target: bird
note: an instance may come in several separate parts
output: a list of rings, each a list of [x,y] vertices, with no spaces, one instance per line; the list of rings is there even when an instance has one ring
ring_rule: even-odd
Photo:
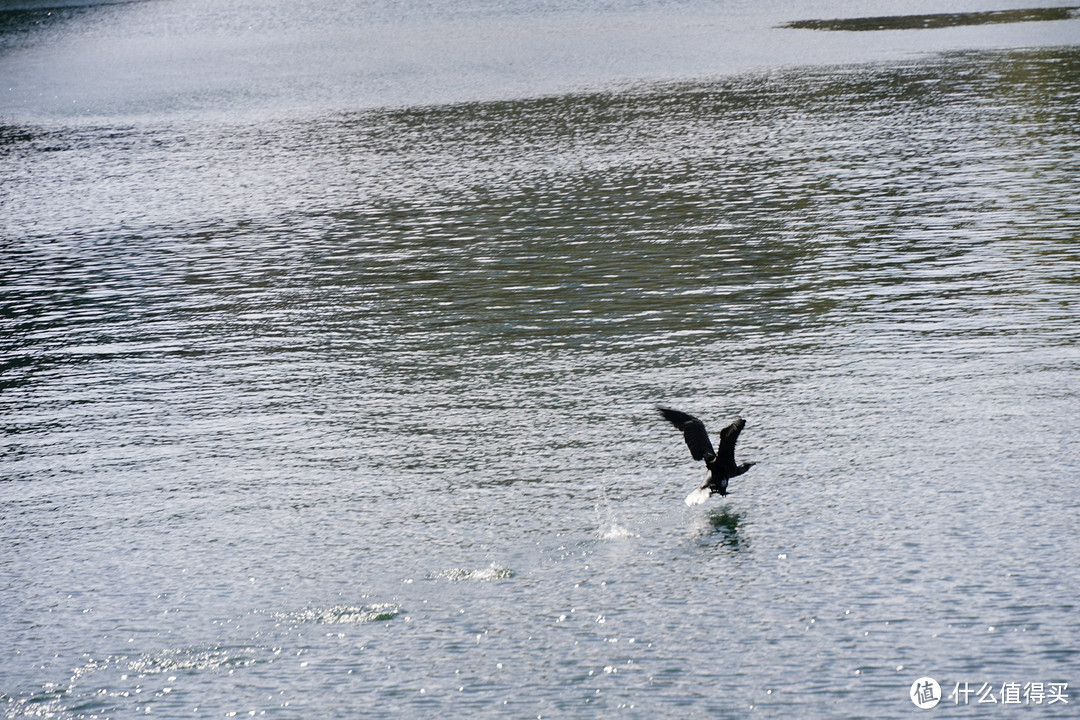
[[[685,441],[694,460],[704,460],[709,474],[700,488],[689,495],[685,501],[689,507],[702,503],[715,493],[726,497],[729,479],[747,472],[756,462],[735,463],[734,451],[737,440],[746,423],[742,417],[738,417],[720,432],[719,451],[714,450],[704,423],[692,415],[668,407],[656,406],[657,411],[668,421],[683,433]]]

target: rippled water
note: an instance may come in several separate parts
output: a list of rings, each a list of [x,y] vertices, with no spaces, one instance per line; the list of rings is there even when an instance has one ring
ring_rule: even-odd
[[[273,120],[172,117],[6,124],[0,131],[0,390],[4,428],[0,488],[0,705],[8,718],[267,715],[281,717],[909,717],[914,679],[935,676],[947,696],[957,683],[1080,683],[1076,569],[1080,358],[1076,320],[1080,214],[1080,53],[1069,47],[947,53],[885,63],[790,68],[526,99],[325,113]],[[738,413],[747,419],[738,456],[759,464],[731,482],[732,495],[690,510],[681,502],[704,472],[651,408],[661,401],[698,414],[715,432]],[[1079,699],[1025,708],[1029,717],[1071,717]]]

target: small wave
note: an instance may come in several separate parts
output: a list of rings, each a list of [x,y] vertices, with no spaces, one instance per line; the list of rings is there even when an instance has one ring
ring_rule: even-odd
[[[436,577],[457,581],[466,580],[487,582],[502,579],[506,579],[514,577],[514,573],[512,569],[493,563],[489,567],[480,569],[466,569],[462,568],[449,570],[438,573]]]
[[[377,603],[357,606],[347,605],[334,606],[329,608],[309,608],[296,612],[275,614],[277,619],[292,623],[341,624],[355,624],[387,621],[392,619],[400,613],[401,609],[399,605],[392,603]]]
[[[0,692],[0,702],[3,706],[4,718],[10,718],[30,717],[43,718],[62,717],[70,700],[69,696],[70,690],[51,683],[45,686],[41,693],[19,697],[12,697]]]

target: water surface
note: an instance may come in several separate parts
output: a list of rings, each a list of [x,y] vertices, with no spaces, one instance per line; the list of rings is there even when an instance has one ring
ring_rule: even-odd
[[[13,105],[0,142],[0,384],[4,432],[0,460],[0,706],[7,717],[356,717],[910,717],[910,683],[931,675],[949,695],[959,683],[1078,683],[1077,584],[1077,321],[1080,59],[1075,44],[1043,47],[965,49],[843,66],[808,64],[523,97],[284,114],[152,111],[135,91],[129,107],[23,118]],[[651,407],[661,401],[700,415],[716,431],[738,413],[747,418],[738,456],[759,464],[732,483],[730,496],[691,510],[681,503],[703,472]],[[1071,717],[1073,704],[1027,704],[1025,717]]]

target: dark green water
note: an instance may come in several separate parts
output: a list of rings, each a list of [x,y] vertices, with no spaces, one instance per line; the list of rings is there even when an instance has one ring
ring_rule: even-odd
[[[1080,207],[1080,54],[1066,48],[947,53],[892,63],[788,69],[536,99],[324,114],[289,120],[9,124],[1,133],[0,400],[4,404],[0,491],[0,706],[7,717],[260,717],[910,717],[912,681],[931,675],[948,696],[958,684],[1077,683],[1077,515],[1080,360],[1077,325]],[[681,503],[704,471],[651,409],[659,401],[697,413],[716,431],[738,413],[747,418],[738,456],[759,462],[721,498],[691,510]],[[1071,717],[1072,704],[1027,701],[1026,717]]]

